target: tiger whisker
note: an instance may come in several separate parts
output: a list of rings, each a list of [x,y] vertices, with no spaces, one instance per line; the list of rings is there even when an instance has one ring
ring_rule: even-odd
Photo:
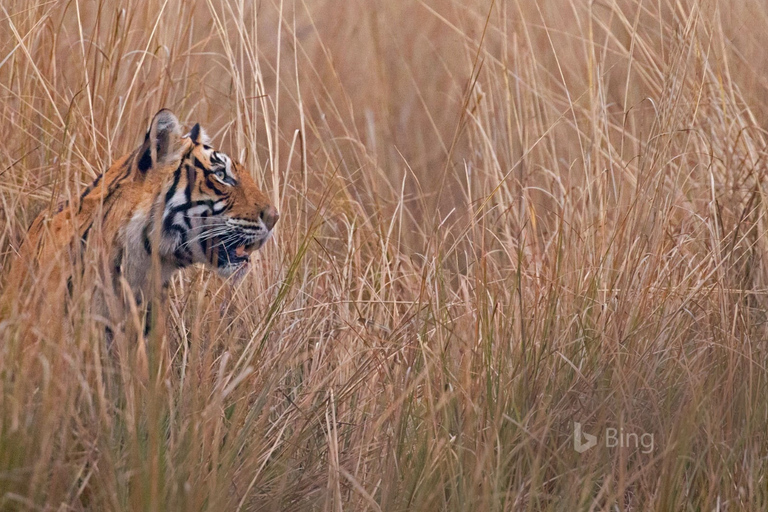
[[[213,247],[225,246],[229,243],[236,240],[241,239],[246,243],[250,243],[255,242],[256,237],[248,236],[241,232],[232,232],[230,228],[221,226],[214,229],[205,231],[186,241],[181,247],[186,247],[193,243],[218,237],[224,235]]]
[[[224,235],[228,232],[225,230],[218,231],[209,231],[202,233],[187,240],[181,247],[185,247],[196,242],[218,237],[219,236]]]

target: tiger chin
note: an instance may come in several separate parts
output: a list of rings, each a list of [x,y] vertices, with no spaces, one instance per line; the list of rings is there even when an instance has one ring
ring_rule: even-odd
[[[279,218],[278,211],[256,184],[247,170],[227,155],[213,148],[201,126],[197,124],[184,136],[178,118],[170,111],[164,108],[155,115],[141,145],[118,160],[83,191],[77,199],[60,205],[52,215],[44,211],[33,221],[12,268],[10,287],[20,287],[26,277],[28,286],[35,288],[42,280],[49,283],[65,283],[69,288],[79,260],[82,272],[85,250],[97,248],[100,254],[98,266],[103,282],[112,284],[117,295],[124,294],[126,285],[138,303],[145,302],[160,288],[164,289],[174,274],[181,269],[200,263],[215,270],[225,278],[238,279],[246,272],[250,256],[268,241]]]

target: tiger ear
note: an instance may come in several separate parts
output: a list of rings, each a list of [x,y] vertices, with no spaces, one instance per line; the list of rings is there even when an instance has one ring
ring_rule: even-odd
[[[138,169],[143,173],[156,166],[165,164],[177,158],[180,146],[181,128],[178,119],[169,109],[162,109],[154,116],[139,153]]]
[[[200,144],[210,144],[210,139],[205,130],[201,127],[199,123],[196,123],[191,130],[185,137],[189,137],[192,142],[197,145]]]

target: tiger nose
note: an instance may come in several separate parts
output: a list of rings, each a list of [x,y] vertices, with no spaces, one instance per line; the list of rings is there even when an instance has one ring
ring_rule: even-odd
[[[260,218],[268,230],[272,230],[274,226],[278,221],[280,216],[276,208],[270,205],[263,209],[260,213]]]

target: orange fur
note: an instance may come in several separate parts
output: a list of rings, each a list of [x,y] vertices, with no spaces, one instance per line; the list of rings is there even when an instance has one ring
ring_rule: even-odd
[[[279,215],[244,167],[209,146],[198,124],[183,138],[176,117],[165,109],[156,114],[141,146],[118,160],[85,190],[78,201],[63,205],[51,216],[44,212],[35,219],[13,267],[11,287],[21,287],[25,279],[39,288],[41,280],[62,287],[85,262],[95,261],[105,283],[111,282],[120,296],[120,286],[128,285],[139,303],[152,295],[152,287],[165,284],[176,270],[197,263],[204,263],[226,276],[245,267],[251,251],[260,248],[270,235]],[[96,260],[85,258],[86,248],[100,255]]]

